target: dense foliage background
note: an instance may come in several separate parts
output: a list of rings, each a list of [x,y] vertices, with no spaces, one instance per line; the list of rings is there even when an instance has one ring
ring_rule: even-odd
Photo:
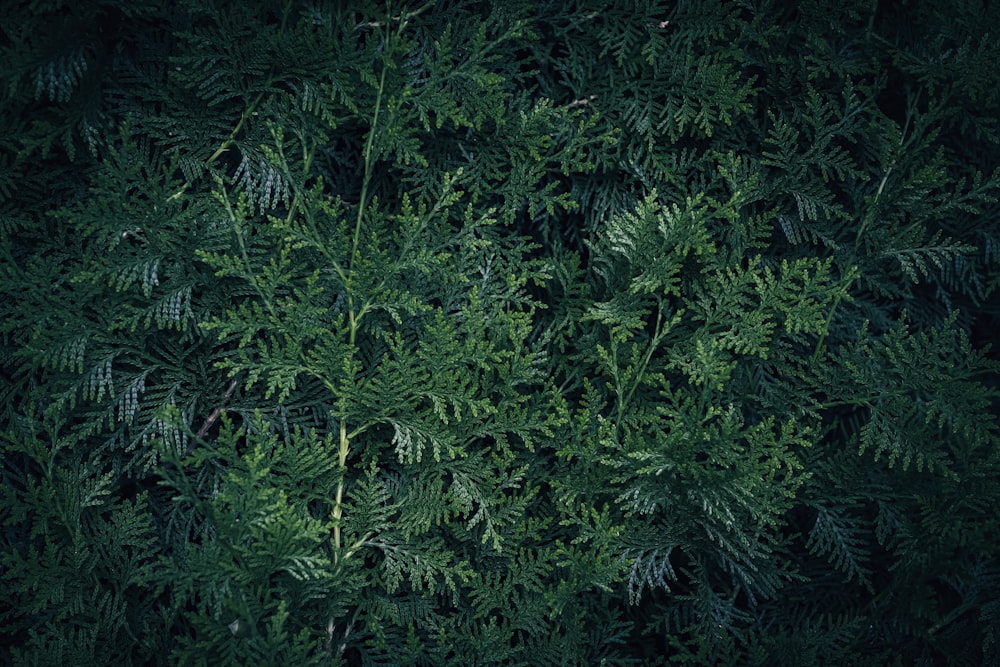
[[[521,665],[728,664],[977,665],[1000,662],[998,363],[987,343],[1000,323],[1000,85],[1000,7],[985,1],[505,2],[52,2],[4,3],[0,156],[0,409],[3,455],[0,501],[0,653],[3,664]]]

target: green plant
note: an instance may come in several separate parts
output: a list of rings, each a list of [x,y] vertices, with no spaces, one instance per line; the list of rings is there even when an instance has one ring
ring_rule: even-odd
[[[678,2],[322,3],[273,1],[230,7],[224,3],[22,3],[5,19],[0,191],[0,415],[3,455],[0,623],[5,664],[932,664],[981,664],[997,658],[998,382],[989,340],[997,319],[998,92],[991,80],[998,10],[967,1],[946,25],[924,1],[896,10],[883,3]]]

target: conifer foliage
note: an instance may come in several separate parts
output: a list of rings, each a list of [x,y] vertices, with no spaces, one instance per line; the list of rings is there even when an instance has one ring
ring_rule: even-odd
[[[4,135],[0,139],[0,537],[0,653],[3,664],[265,665],[986,664],[1000,660],[1000,451],[998,362],[988,343],[997,324],[1000,280],[1000,89],[995,82],[1000,11],[990,3],[963,0],[944,21],[936,2],[629,2],[141,2],[14,3],[2,25]]]

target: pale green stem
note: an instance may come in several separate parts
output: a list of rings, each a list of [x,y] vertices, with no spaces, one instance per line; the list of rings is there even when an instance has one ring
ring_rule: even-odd
[[[361,231],[368,198],[368,190],[374,167],[373,153],[374,137],[377,130],[388,66],[384,63],[378,87],[372,121],[364,151],[364,172],[352,245],[352,249],[347,271],[345,287],[349,322],[349,347],[353,350],[361,318],[367,310],[366,305],[355,311],[352,280],[358,257]],[[338,461],[340,473],[333,510],[334,526],[334,544],[338,560],[342,544],[341,521],[343,514],[343,497],[351,439],[348,434],[346,413],[341,415],[340,422]]]

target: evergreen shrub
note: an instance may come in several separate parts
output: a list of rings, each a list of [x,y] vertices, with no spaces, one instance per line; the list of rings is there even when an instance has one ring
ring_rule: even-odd
[[[0,157],[0,663],[14,665],[622,665],[995,664],[1000,662],[1000,454],[998,361],[988,345],[998,324],[1000,275],[1000,6],[987,2],[764,0],[417,2],[58,0],[4,4]]]

